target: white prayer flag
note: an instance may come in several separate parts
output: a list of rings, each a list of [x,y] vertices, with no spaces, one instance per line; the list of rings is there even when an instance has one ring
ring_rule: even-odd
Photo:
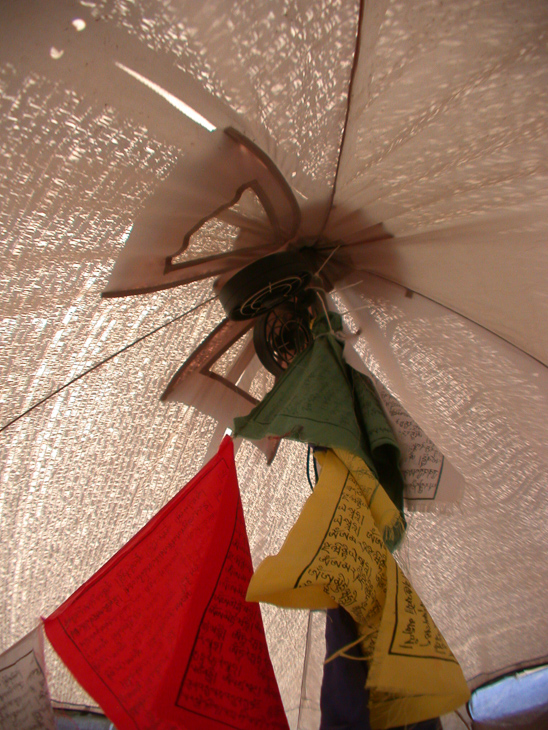
[[[46,680],[42,630],[40,625],[0,656],[0,729],[5,730],[55,730],[55,722]]]

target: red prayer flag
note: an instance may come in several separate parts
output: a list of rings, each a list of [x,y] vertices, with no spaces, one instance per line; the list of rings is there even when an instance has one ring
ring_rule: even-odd
[[[259,606],[244,599],[253,570],[238,486],[231,438],[224,438],[218,453],[148,524],[44,622],[46,634],[58,654],[82,686],[96,700],[119,730],[219,730],[226,727],[241,730],[289,730],[268,652]]]

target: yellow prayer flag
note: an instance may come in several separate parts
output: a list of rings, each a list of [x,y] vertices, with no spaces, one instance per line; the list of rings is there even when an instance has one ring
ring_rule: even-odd
[[[362,461],[345,452],[327,452],[318,457],[323,466],[319,481],[278,555],[266,558],[256,571],[249,585],[247,600],[269,602],[280,606],[316,609],[343,606],[353,617],[363,638],[361,648],[370,665],[367,686],[370,690],[370,721],[373,728],[382,729],[416,722],[450,712],[468,700],[470,694],[460,667],[420,599],[384,544],[371,510],[382,528],[392,523],[389,505],[378,490],[378,483]]]

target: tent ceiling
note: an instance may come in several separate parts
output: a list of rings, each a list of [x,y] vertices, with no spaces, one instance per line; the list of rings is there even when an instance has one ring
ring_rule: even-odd
[[[303,233],[316,233],[327,212],[336,175],[335,205],[326,232],[349,243],[360,243],[366,230],[379,223],[391,238],[346,249],[346,264],[370,272],[347,300],[362,328],[359,353],[468,479],[465,502],[453,515],[413,515],[405,561],[415,584],[471,679],[547,654],[546,586],[546,370],[532,358],[547,362],[542,325],[546,285],[546,50],[547,6],[543,1],[447,4],[364,1],[359,54],[341,160],[337,173],[360,10],[359,2],[208,2],[103,0],[95,2],[20,0],[0,8],[0,320],[1,424],[5,424],[81,372],[211,296],[211,281],[139,297],[103,301],[99,297],[136,215],[179,158],[209,134],[119,64],[192,106],[215,126],[234,125],[268,152],[293,187],[304,212]],[[127,350],[14,423],[1,434],[0,516],[3,536],[0,553],[2,649],[11,644],[60,603],[141,527],[201,467],[217,425],[211,418],[179,403],[161,404],[158,399],[174,371],[224,316],[215,300]],[[308,493],[303,448],[286,443],[271,468],[253,445],[240,447],[238,468],[254,561],[277,549]],[[293,728],[298,726],[307,615],[268,609],[265,616],[273,659]],[[84,695],[51,655],[52,696],[64,701],[83,701]],[[398,284],[425,295],[410,298]]]
[[[352,263],[432,298],[490,329],[547,365],[548,361],[548,332],[541,324],[547,313],[543,278],[547,267],[546,238],[548,227],[548,170],[546,162],[546,136],[548,128],[548,59],[544,35],[548,27],[548,12],[545,2],[455,3],[449,8],[428,0],[406,8],[400,3],[367,3],[362,28],[363,39],[337,184],[334,211],[327,230],[351,232],[351,240],[359,241],[364,221],[371,225],[379,223],[396,238],[353,250]],[[360,210],[360,219],[348,222],[348,211]]]

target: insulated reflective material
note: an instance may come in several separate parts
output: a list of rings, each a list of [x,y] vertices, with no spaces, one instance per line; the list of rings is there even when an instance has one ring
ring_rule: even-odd
[[[227,3],[220,0],[55,0],[20,0],[0,7],[0,428],[87,370],[95,368],[1,432],[0,651],[18,641],[100,567],[190,479],[217,448],[225,427],[186,403],[158,401],[174,373],[224,316],[209,279],[159,293],[114,300],[100,298],[137,215],[182,158],[215,130],[233,126],[265,151],[290,183],[303,215],[300,234],[355,245],[339,249],[326,267],[338,287],[356,285],[341,295],[361,332],[355,345],[364,361],[467,480],[463,503],[444,514],[411,514],[408,539],[398,557],[474,687],[519,665],[530,666],[548,654],[546,611],[546,471],[546,338],[547,62],[545,41],[548,7],[543,0],[505,0],[499,3],[375,0],[363,2],[295,0]],[[256,446],[243,443],[236,460],[254,565],[279,549],[308,494],[305,447],[284,443],[270,468]],[[263,612],[272,659],[292,729],[317,730],[324,616],[267,608]],[[55,700],[84,704],[87,699],[46,646],[50,691]],[[261,398],[273,382],[261,369],[250,384],[254,398]]]
[[[544,37],[548,26],[548,5],[542,0],[512,0],[496,3],[458,2],[442,9],[436,1],[420,0],[411,6],[398,0],[364,3],[362,42],[336,190],[335,203],[326,233],[349,243],[364,240],[364,229],[379,222],[395,238],[349,250],[352,265],[374,272],[434,299],[492,330],[546,364],[548,359],[546,288],[548,217],[548,178],[546,164],[546,141],[548,130],[548,54]]]

